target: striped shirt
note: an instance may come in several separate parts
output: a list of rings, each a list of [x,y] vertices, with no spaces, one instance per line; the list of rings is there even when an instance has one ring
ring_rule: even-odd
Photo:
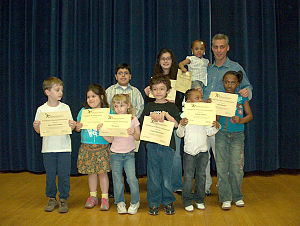
[[[144,100],[142,96],[140,91],[135,87],[130,85],[130,84],[125,88],[124,88],[117,83],[106,89],[106,91],[107,99],[110,105],[112,104],[112,99],[115,94],[129,94],[131,98],[131,102],[133,106],[136,110],[136,117],[139,118],[144,108]]]

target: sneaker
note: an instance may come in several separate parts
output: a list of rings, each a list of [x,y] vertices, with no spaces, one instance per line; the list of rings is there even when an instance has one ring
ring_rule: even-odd
[[[52,212],[57,206],[57,200],[54,198],[50,198],[48,201],[47,205],[44,210],[47,212]]]
[[[231,201],[226,201],[222,203],[222,208],[223,210],[227,210],[231,209]]]
[[[58,208],[59,213],[67,213],[68,211],[68,204],[66,199],[60,199],[59,202],[59,210]]]
[[[159,210],[158,207],[149,207],[149,214],[152,215],[158,215],[159,214]]]
[[[140,203],[138,202],[135,204],[130,203],[130,207],[128,209],[128,213],[133,215],[136,214],[140,205]]]
[[[244,207],[245,204],[243,200],[237,200],[239,201],[235,202],[235,205],[238,207]]]
[[[107,211],[109,208],[109,200],[105,198],[103,198],[101,199],[101,203],[100,210],[103,211]]]
[[[182,196],[182,190],[179,189],[175,191],[175,193],[181,196]]]
[[[197,209],[204,210],[205,208],[205,207],[204,203],[196,203],[196,205]]]
[[[194,209],[193,205],[188,205],[190,206],[185,207],[185,210],[189,212],[195,211],[194,210]]]
[[[165,207],[165,212],[167,215],[171,215],[175,214],[175,211],[173,203],[171,203],[166,206]]]
[[[123,202],[119,202],[117,205],[117,210],[118,214],[126,214],[127,213],[126,204]]]
[[[205,193],[206,196],[210,196],[211,195],[211,191],[210,190],[206,190]]]
[[[92,208],[97,205],[98,205],[98,198],[96,197],[90,196],[87,200],[85,204],[85,208],[89,208],[88,209]]]

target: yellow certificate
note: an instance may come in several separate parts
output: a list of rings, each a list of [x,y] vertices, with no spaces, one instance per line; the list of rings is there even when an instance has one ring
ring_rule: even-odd
[[[100,123],[102,123],[104,118],[106,118],[110,111],[110,109],[108,108],[97,108],[95,109],[86,109],[82,111],[81,122],[83,125],[82,129],[97,129],[97,125]]]
[[[171,82],[171,87],[173,88],[171,88],[169,93],[166,98],[168,100],[175,101],[176,95],[176,87],[175,89],[176,84],[176,80],[170,80]],[[155,98],[151,92],[150,91],[149,97],[154,98]]]
[[[70,115],[71,115],[70,111],[60,111],[58,112],[43,112],[39,113],[38,117],[40,122],[40,135],[41,137],[48,136],[53,136],[71,134],[72,130],[69,125]]]
[[[185,103],[184,108],[184,117],[188,119],[188,124],[197,125],[207,125],[212,126],[213,121],[217,120],[216,119],[216,105],[213,103],[208,103],[198,102],[196,103]]]
[[[212,100],[212,102],[216,104],[216,114],[219,115],[223,116],[230,117],[234,116],[235,114],[237,103],[238,96],[237,94],[233,94],[221,92],[211,92],[210,97]]]
[[[128,137],[127,129],[131,127],[131,121],[132,115],[130,114],[110,114],[102,121],[103,125],[99,133],[102,136],[111,136]]]
[[[184,93],[189,89],[191,89],[191,84],[192,80],[191,82],[192,77],[190,72],[182,73],[182,70],[180,69],[178,69],[176,84],[176,90],[180,91],[180,92]]]
[[[172,134],[173,133],[174,123],[169,121],[159,122],[154,122],[150,116],[145,116],[144,118],[143,125],[141,133],[141,140],[152,142],[166,146],[169,146]]]

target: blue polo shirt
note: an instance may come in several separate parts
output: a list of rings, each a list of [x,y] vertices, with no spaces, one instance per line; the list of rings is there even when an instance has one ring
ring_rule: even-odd
[[[245,72],[241,65],[240,65],[236,62],[232,61],[227,57],[226,61],[224,63],[221,67],[218,67],[215,63],[211,65],[208,66],[207,85],[204,89],[203,95],[205,100],[209,98],[210,92],[214,91],[219,92],[225,92],[222,81],[223,79],[224,74],[228,71],[242,71],[243,73],[243,78],[242,83],[238,86],[236,90],[237,92],[246,87],[249,93],[248,99],[250,100],[252,97],[252,90],[253,88],[249,81]]]

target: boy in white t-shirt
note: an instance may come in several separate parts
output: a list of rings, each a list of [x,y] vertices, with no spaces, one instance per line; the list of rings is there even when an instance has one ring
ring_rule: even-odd
[[[56,196],[57,192],[56,179],[56,173],[58,176],[59,204],[59,212],[64,213],[68,212],[67,198],[69,197],[70,183],[71,155],[71,142],[70,135],[60,135],[56,136],[44,136],[42,143],[42,150],[44,167],[46,171],[46,196],[49,197],[48,203],[44,210],[47,212],[52,212],[57,206]],[[44,80],[43,85],[43,90],[49,101],[38,107],[33,124],[34,130],[40,135],[40,127],[39,114],[43,112],[49,112],[68,111],[70,115],[69,125],[73,131],[77,123],[72,119],[72,115],[69,106],[61,102],[60,101],[63,95],[63,82],[59,78],[51,76]]]

